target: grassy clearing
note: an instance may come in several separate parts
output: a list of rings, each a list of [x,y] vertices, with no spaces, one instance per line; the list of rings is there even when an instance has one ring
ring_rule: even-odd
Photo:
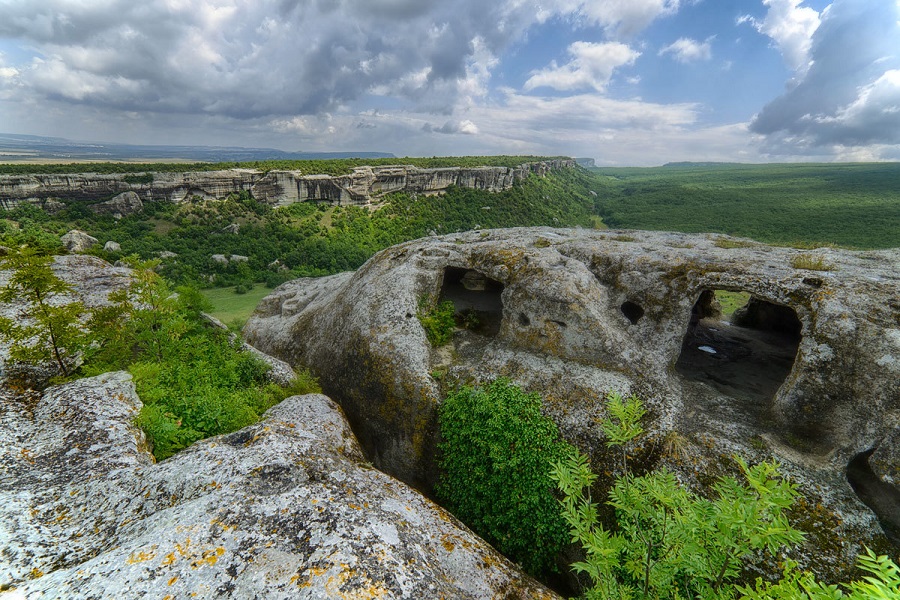
[[[715,290],[715,295],[720,305],[723,317],[730,317],[737,309],[746,305],[750,298],[749,292],[735,292],[724,290]]]
[[[211,314],[226,324],[230,324],[235,321],[246,321],[262,298],[269,294],[272,290],[258,283],[248,292],[244,294],[236,294],[233,287],[201,290],[204,297],[211,302],[214,308]]]

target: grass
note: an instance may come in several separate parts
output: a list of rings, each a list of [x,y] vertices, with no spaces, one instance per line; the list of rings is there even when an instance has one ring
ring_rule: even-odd
[[[724,317],[731,316],[737,309],[746,305],[750,298],[749,292],[735,292],[724,290],[715,290],[715,295],[720,305]]]
[[[211,314],[224,323],[229,324],[235,321],[246,321],[262,298],[269,294],[272,290],[258,283],[253,289],[244,294],[236,294],[233,287],[208,289],[200,291],[204,297],[211,302],[214,307]]]
[[[799,269],[821,271],[827,271],[834,270],[834,265],[830,264],[822,257],[809,254],[801,254],[791,258],[790,263],[792,267]]]

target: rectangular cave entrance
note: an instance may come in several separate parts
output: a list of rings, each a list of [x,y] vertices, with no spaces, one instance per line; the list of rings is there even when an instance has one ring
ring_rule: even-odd
[[[676,365],[676,371],[688,379],[707,383],[726,395],[741,400],[751,412],[759,411],[759,418],[765,418],[773,398],[793,367],[801,337],[801,324],[795,311],[790,307],[772,303],[745,293],[722,290],[703,290],[693,307],[689,324]]]
[[[502,292],[504,288],[503,284],[475,270],[448,266],[444,271],[443,281],[440,296],[442,300],[451,300],[455,306],[457,324],[461,327],[479,334],[493,337],[499,333],[503,314]]]

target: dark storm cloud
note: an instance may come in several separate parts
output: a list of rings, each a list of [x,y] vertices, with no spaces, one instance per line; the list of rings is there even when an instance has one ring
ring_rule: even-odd
[[[820,25],[813,35],[810,56],[812,63],[806,73],[796,85],[764,107],[751,124],[751,131],[771,136],[783,143],[805,146],[857,146],[875,143],[886,144],[900,144],[900,19],[900,5],[893,0],[837,0],[823,13]]]

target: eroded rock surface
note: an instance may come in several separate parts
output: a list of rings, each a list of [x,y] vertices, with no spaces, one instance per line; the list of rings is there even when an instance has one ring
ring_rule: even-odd
[[[900,250],[853,252],[830,249],[800,251],[718,236],[534,228],[475,232],[414,241],[382,251],[355,273],[287,282],[262,301],[244,331],[250,343],[291,363],[312,367],[327,392],[342,404],[369,457],[384,470],[427,490],[434,482],[435,413],[443,387],[505,375],[544,396],[546,409],[566,438],[591,454],[596,466],[609,458],[596,420],[605,417],[602,400],[608,390],[637,393],[650,408],[649,434],[637,462],[645,467],[666,463],[699,488],[714,475],[733,471],[734,452],[755,460],[778,458],[809,499],[798,508],[795,522],[813,532],[806,550],[818,572],[832,576],[851,561],[860,541],[885,544],[874,515],[855,496],[846,479],[846,467],[855,454],[877,446],[895,430],[900,403]],[[416,315],[421,297],[453,299],[462,323],[471,312],[473,329],[456,331],[451,347],[432,350]],[[711,297],[714,290],[749,292],[753,298],[744,327],[721,321]],[[835,268],[816,272],[791,266],[808,253]],[[677,368],[683,353],[698,354]],[[895,464],[880,453],[878,465]]]
[[[10,208],[23,201],[46,202],[53,198],[66,198],[89,201],[129,194],[127,202],[122,200],[111,201],[92,207],[96,210],[121,214],[140,209],[137,204],[142,201],[183,202],[198,197],[205,199],[222,199],[233,193],[250,192],[258,200],[279,206],[305,201],[323,201],[344,205],[350,204],[365,205],[376,202],[385,194],[402,191],[426,194],[440,193],[452,185],[490,191],[502,191],[533,173],[542,176],[554,169],[575,167],[574,160],[561,159],[528,163],[512,168],[505,167],[439,168],[424,169],[409,165],[365,166],[354,168],[350,174],[338,176],[309,174],[298,171],[261,171],[253,169],[234,169],[217,171],[176,173],[160,172],[149,174],[148,181],[135,181],[133,175],[92,173],[61,175],[56,174],[0,175],[0,208]]]
[[[2,387],[0,409],[0,583],[30,598],[160,598],[164,597],[291,598],[490,598],[554,598],[424,496],[366,464],[357,442],[337,405],[323,395],[292,396],[267,412],[261,422],[234,433],[199,442],[166,461],[154,465],[132,420],[141,405],[127,373],[112,373],[48,389],[41,397],[22,395]]]
[[[98,243],[98,240],[85,232],[80,230],[73,229],[61,236],[60,240],[69,252],[78,253],[82,253],[86,251],[93,245]]]

